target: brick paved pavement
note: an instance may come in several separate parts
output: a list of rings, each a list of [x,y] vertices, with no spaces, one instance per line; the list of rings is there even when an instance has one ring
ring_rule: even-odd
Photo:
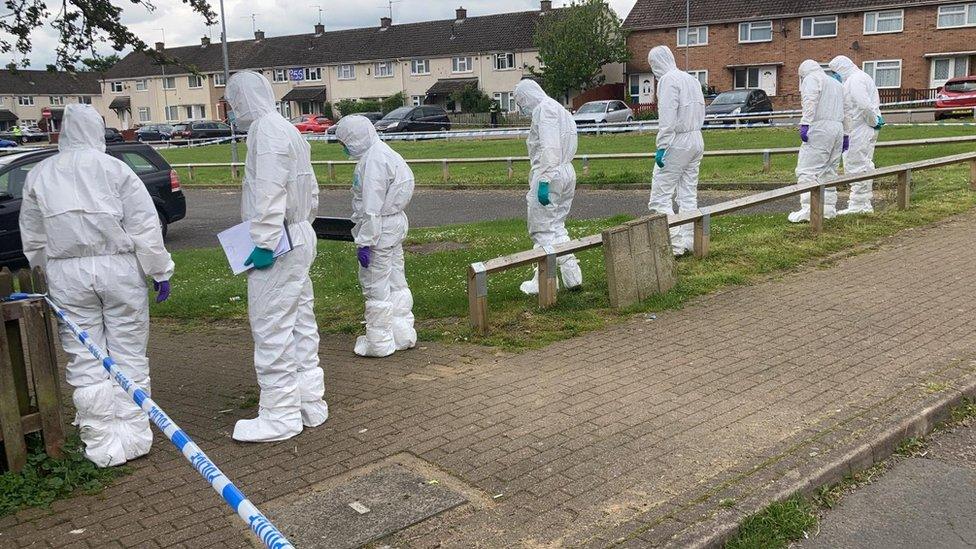
[[[663,544],[718,508],[720,498],[736,498],[760,488],[774,476],[772,465],[789,458],[813,468],[826,446],[864,439],[877,427],[925,401],[925,383],[944,382],[960,387],[975,380],[976,284],[971,268],[976,261],[976,216],[969,215],[931,228],[907,232],[872,252],[709,297],[651,321],[639,318],[538,351],[508,355],[472,347],[430,345],[389,360],[360,360],[351,355],[351,338],[325,338],[322,349],[333,416],[326,425],[281,444],[244,446],[228,439],[235,420],[253,412],[236,407],[235,397],[254,388],[249,339],[241,326],[213,326],[205,334],[157,326],[151,345],[155,397],[259,506],[274,512],[276,499],[392,456],[413,455],[482,491],[485,503],[454,510],[393,536],[394,546],[447,547],[645,546]],[[83,496],[56,503],[51,510],[29,510],[0,520],[0,545],[36,547],[247,547],[251,542],[221,502],[165,441],[158,438],[151,457],[133,463],[134,472],[96,497]]]

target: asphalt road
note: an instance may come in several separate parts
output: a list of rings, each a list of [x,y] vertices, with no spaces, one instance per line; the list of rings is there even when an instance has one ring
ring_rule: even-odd
[[[439,190],[417,189],[407,211],[412,227],[429,227],[501,219],[524,218],[526,210],[525,190]],[[187,218],[170,226],[166,245],[172,249],[217,247],[216,233],[240,222],[240,191],[224,189],[194,189],[184,187],[187,200]],[[600,218],[620,214],[641,215],[647,212],[648,190],[579,190],[575,199],[571,217],[578,219]],[[321,191],[319,216],[347,217],[351,215],[351,195],[349,190],[329,190]],[[700,205],[707,205],[730,200],[756,191],[702,191],[700,195]],[[754,211],[783,212],[798,206],[798,201],[794,199],[765,205]]]

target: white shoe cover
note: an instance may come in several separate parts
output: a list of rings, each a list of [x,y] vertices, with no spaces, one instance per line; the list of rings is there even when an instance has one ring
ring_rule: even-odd
[[[358,336],[354,349],[357,355],[367,357],[383,357],[391,355],[397,350],[392,330],[392,306],[390,302],[369,300],[365,306],[366,336]]]
[[[328,419],[329,415],[328,404],[323,400],[302,403],[301,412],[302,424],[306,427],[317,427],[321,425]]]
[[[825,207],[824,212],[824,219],[832,219],[837,217],[838,213],[836,207]]]
[[[789,214],[788,218],[790,222],[795,223],[809,222],[810,210],[807,208],[801,208],[800,210],[793,212]]]
[[[302,432],[302,421],[300,416],[287,420],[275,420],[259,417],[253,419],[243,420],[236,422],[232,437],[235,440],[243,442],[272,442],[290,439]]]
[[[839,210],[837,213],[838,216],[870,213],[874,213],[873,206],[869,205],[866,207],[849,207],[843,210]]]
[[[389,342],[378,344],[371,342],[368,336],[359,336],[356,341],[354,348],[354,352],[359,356],[366,357],[381,358],[392,355],[396,351],[396,347],[392,337],[389,338]]]
[[[560,262],[559,266],[563,284],[565,288],[570,290],[578,288],[583,284],[583,277],[578,260],[573,256],[568,256],[564,258],[560,258]]]
[[[411,292],[407,290],[393,292],[391,296],[392,308],[392,314],[391,327],[395,345],[397,351],[407,350],[412,348],[416,345],[417,339],[417,333],[414,327],[414,316],[412,312],[413,300]]]
[[[79,426],[80,436],[85,445],[84,456],[97,466],[102,468],[124,464],[126,460],[126,455],[115,417],[115,385],[108,379],[94,385],[75,389],[72,399],[76,409],[75,425]]]
[[[538,271],[537,267],[534,271],[533,276],[529,280],[525,281],[520,284],[520,291],[527,295],[536,295],[539,293],[538,276]]]

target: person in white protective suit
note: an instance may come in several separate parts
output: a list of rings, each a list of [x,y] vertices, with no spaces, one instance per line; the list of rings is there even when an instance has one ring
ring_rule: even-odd
[[[700,166],[704,150],[701,128],[704,124],[705,106],[701,85],[698,79],[677,68],[673,54],[668,47],[663,45],[652,48],[648,55],[648,61],[658,81],[657,87],[659,128],[656,139],[655,165],[652,178],[652,186],[648,207],[650,211],[670,215],[675,213],[673,205],[676,201],[678,213],[696,210],[698,206],[697,193]],[[678,256],[692,250],[694,241],[692,224],[671,228],[671,242],[673,253]]]
[[[226,95],[238,124],[248,129],[247,150],[242,199],[242,220],[251,222],[250,235],[255,247],[246,264],[254,266],[248,273],[248,309],[254,345],[254,361],[260,392],[258,418],[237,421],[232,435],[235,440],[251,442],[268,442],[288,439],[300,433],[304,427],[319,426],[328,419],[328,406],[324,399],[324,375],[318,361],[319,335],[313,308],[314,298],[309,271],[317,252],[317,241],[312,225],[318,208],[318,185],[310,162],[310,146],[294,126],[281,116],[275,108],[275,97],[268,79],[253,71],[240,71],[227,81]],[[275,259],[273,253],[287,228],[293,250]]]
[[[849,139],[849,119],[845,113],[843,84],[828,75],[815,60],[805,60],[799,68],[802,114],[800,129],[801,144],[796,171],[797,180],[799,184],[825,180],[837,175],[843,151],[847,150]],[[801,209],[789,214],[789,221],[796,223],[810,221],[810,193],[804,193],[801,197]],[[829,219],[836,216],[837,191],[835,187],[825,189],[824,217]]]
[[[414,189],[414,175],[403,158],[379,138],[372,122],[363,116],[351,115],[342,118],[337,127],[336,136],[350,157],[357,160],[352,186],[353,234],[360,266],[359,279],[365,299],[366,335],[358,337],[354,349],[357,355],[371,357],[386,357],[397,351],[413,348],[418,340],[414,327],[413,298],[406,279],[402,244],[410,227],[404,210],[411,200]]]
[[[575,121],[569,111],[547,95],[534,80],[522,80],[515,86],[514,95],[517,105],[527,114],[531,114],[532,121],[526,144],[530,161],[529,189],[526,196],[528,231],[535,248],[542,248],[570,241],[565,223],[571,209],[576,189],[576,174],[572,162],[577,150],[577,129]],[[557,261],[564,286],[569,289],[579,288],[582,283],[582,274],[577,257],[570,255],[559,256]],[[538,269],[531,279],[522,283],[520,288],[523,293],[530,295],[539,294]]]
[[[875,169],[873,159],[879,131],[885,124],[880,108],[879,94],[874,79],[857,67],[848,57],[842,55],[834,58],[829,65],[831,69],[842,78],[845,95],[845,107],[851,125],[849,149],[843,155],[844,172],[849,175],[867,172]],[[873,182],[869,180],[851,184],[848,205],[846,209],[836,212],[840,215],[872,212]]]
[[[168,299],[174,264],[164,244],[156,209],[145,185],[127,164],[105,153],[104,121],[90,105],[72,104],[66,105],[57,154],[42,161],[28,173],[19,220],[24,252],[32,267],[44,267],[48,279],[50,296],[116,362],[118,367],[133,383],[150,392],[150,371],[146,354],[149,328],[149,309],[146,276],[153,278],[157,303]],[[67,381],[74,389],[75,421],[85,446],[85,456],[99,467],[119,465],[148,453],[153,442],[148,417],[110,377],[108,373],[66,326],[61,327],[61,341],[69,360],[66,370]]]

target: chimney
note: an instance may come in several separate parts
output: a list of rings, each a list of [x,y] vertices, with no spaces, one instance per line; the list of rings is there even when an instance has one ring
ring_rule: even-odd
[[[540,11],[542,12],[546,12],[551,11],[552,7],[552,1],[550,0],[541,0],[540,5]]]
[[[264,31],[258,30],[254,32],[254,35],[255,41],[259,41],[264,40],[265,36],[265,35]]]
[[[325,28],[324,24],[319,23],[314,26],[316,36],[319,36],[325,33]]]
[[[456,9],[456,20],[459,21],[466,19],[467,12],[465,8],[464,9],[463,6]]]
[[[202,47],[207,47],[209,46],[211,42],[210,38],[205,36],[201,38],[201,43]]]
[[[392,18],[388,17],[382,17],[381,20],[381,28],[383,29],[390,28],[392,24]]]
[[[155,50],[158,52],[162,52],[166,49],[163,42],[156,42],[155,45]]]

